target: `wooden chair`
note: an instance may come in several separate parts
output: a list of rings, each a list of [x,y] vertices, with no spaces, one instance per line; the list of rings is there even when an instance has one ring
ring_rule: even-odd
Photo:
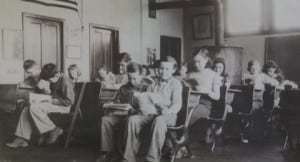
[[[220,99],[217,101],[213,102],[213,107],[212,105],[211,113],[207,120],[211,123],[213,124],[220,125],[220,126],[223,130],[223,126],[226,120],[227,111],[226,108],[226,100],[227,88],[226,86],[222,86],[221,88],[220,86]],[[217,133],[216,135],[217,128],[215,126],[212,131],[212,142],[211,151],[213,152],[215,148],[216,142]],[[223,136],[223,133],[221,133],[221,134],[217,136]]]
[[[65,149],[67,149],[69,145],[78,117],[82,117],[81,107],[81,103],[84,95],[87,83],[83,82],[85,83],[76,83],[75,86],[75,101],[71,108],[70,113],[66,114],[56,113],[49,114],[50,118],[53,119],[54,122],[57,123],[62,120],[66,118],[66,116],[69,116],[70,120],[70,124],[67,127],[65,131],[66,133],[66,140],[64,146]]]
[[[14,112],[16,110],[17,96],[17,84],[3,84],[1,85],[0,86],[0,112]]]
[[[281,92],[280,99],[280,109],[279,118],[281,123],[285,128],[286,134],[285,141],[283,146],[283,150],[286,151],[290,150],[287,148],[293,148],[292,138],[299,138],[300,136],[300,129],[299,131],[300,123],[300,90],[285,90]]]
[[[266,114],[268,119],[271,118],[274,114],[276,109],[280,108],[279,107],[280,96],[281,90],[280,90],[273,86],[267,85],[265,86],[265,90],[263,94],[263,108]]]
[[[12,134],[14,133],[15,126],[17,121],[16,109],[17,97],[17,85],[15,84],[1,84],[0,87],[0,129],[1,133],[0,134],[0,138],[5,140],[8,137]]]
[[[239,93],[235,93],[233,100],[231,104],[233,111],[233,115],[238,117],[240,121],[241,133],[241,135],[245,136],[249,135],[249,132],[252,125],[252,115],[254,110],[253,106],[254,106],[255,95],[254,94],[254,86],[250,85],[245,85],[239,86],[241,85],[236,86],[234,85],[229,88],[231,89],[236,89],[241,91]]]
[[[182,100],[182,108],[178,114],[176,125],[177,126],[169,127],[168,128],[167,136],[171,139],[174,149],[174,153],[173,153],[171,161],[174,162],[176,158],[176,156],[178,152],[181,147],[186,147],[188,151],[189,157],[193,156],[190,148],[189,145],[189,124],[192,113],[194,109],[194,107],[190,106],[190,100],[189,102],[190,92],[190,88],[186,86],[183,83]]]

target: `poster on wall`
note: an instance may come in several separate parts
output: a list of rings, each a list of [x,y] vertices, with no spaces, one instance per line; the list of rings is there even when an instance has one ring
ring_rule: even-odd
[[[2,39],[3,55],[3,59],[7,59],[22,60],[23,58],[23,38],[22,31],[18,30],[10,29],[2,29]]]

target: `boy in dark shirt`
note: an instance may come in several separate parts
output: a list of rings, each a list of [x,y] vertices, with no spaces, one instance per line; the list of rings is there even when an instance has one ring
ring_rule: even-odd
[[[115,100],[114,103],[126,104],[130,104],[135,110],[137,107],[137,105],[133,98],[133,95],[135,91],[142,91],[146,90],[146,86],[143,82],[143,78],[141,74],[142,72],[142,66],[136,63],[130,63],[127,65],[127,69],[128,81],[125,85],[121,86],[118,92]],[[101,148],[100,146],[101,153],[98,159],[97,158],[98,161],[103,160],[110,160],[113,156],[113,145],[114,138],[113,140],[114,134],[113,129],[121,124],[126,122],[127,116],[122,116],[106,115],[101,118]],[[133,111],[130,113],[134,113]]]

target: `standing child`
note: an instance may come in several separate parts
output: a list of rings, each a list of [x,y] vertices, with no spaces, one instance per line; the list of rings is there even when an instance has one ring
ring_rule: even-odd
[[[137,94],[137,101],[139,105],[139,114],[130,116],[127,123],[126,134],[125,149],[123,158],[123,161],[133,162],[136,161],[136,158],[139,146],[142,140],[140,136],[141,132],[144,128],[148,128],[150,131],[150,137],[151,139],[149,151],[146,157],[146,161],[150,161],[159,162],[161,157],[161,152],[166,138],[167,126],[172,126],[176,124],[177,114],[181,108],[182,100],[182,84],[176,79],[172,76],[176,69],[176,62],[174,58],[164,59],[160,61],[158,71],[159,76],[158,81],[153,84],[148,90],[146,94]],[[149,127],[145,127],[148,125]]]

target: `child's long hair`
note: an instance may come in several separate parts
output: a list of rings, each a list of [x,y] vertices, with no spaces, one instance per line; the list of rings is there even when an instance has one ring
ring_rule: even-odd
[[[213,71],[216,67],[216,64],[221,63],[222,64],[224,68],[222,73],[221,74],[222,77],[224,77],[228,74],[226,74],[226,70],[225,59],[221,57],[217,57],[217,59],[216,57],[213,63],[212,69]]]
[[[49,64],[44,65],[41,71],[40,75],[40,79],[44,80],[48,80],[53,77],[57,74],[59,73],[59,71],[56,65],[52,63],[47,63]]]

